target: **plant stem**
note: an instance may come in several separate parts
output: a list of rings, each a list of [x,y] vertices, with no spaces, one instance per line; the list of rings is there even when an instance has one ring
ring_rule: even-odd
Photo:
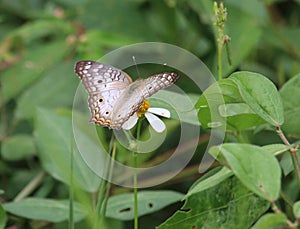
[[[110,187],[111,187],[111,183],[110,183],[112,177],[114,165],[116,153],[116,142],[113,143],[113,144],[111,160],[110,159],[110,163],[111,161],[109,169],[108,180],[109,182],[107,182],[106,189],[107,191],[105,193],[104,199],[101,210],[101,215],[104,216],[105,216],[106,212],[107,203],[109,195]]]
[[[105,211],[106,203],[105,198],[108,198],[108,194],[105,193],[108,192],[109,194],[109,191],[106,186],[107,186],[107,182],[106,179],[109,175],[109,164],[110,160],[108,159],[107,158],[105,165],[105,167],[103,177],[100,184],[97,201],[96,208],[96,215],[93,228],[96,229],[97,229],[101,226],[103,218],[105,217]],[[112,155],[113,149],[114,136],[113,134],[110,141],[109,150],[109,155]],[[111,163],[113,163],[112,160]]]
[[[73,178],[74,160],[74,145],[73,136],[71,132],[71,143],[70,160],[70,181],[69,198],[69,229],[73,229],[75,228],[74,217],[74,187]]]
[[[222,52],[225,40],[227,41],[231,41],[229,37],[224,35],[224,32],[225,22],[227,19],[227,10],[224,6],[222,2],[218,6],[217,2],[214,2],[214,6],[215,22],[215,26],[217,26],[217,36],[216,40],[217,42],[217,46],[218,66],[218,80],[221,80],[222,78]]]
[[[24,198],[34,191],[37,187],[42,181],[45,175],[45,172],[43,171],[41,171],[38,175],[31,180],[22,190],[14,199],[13,201],[18,201]]]
[[[134,190],[134,229],[138,229],[138,198],[137,181],[137,153],[135,152],[133,152],[133,156],[134,172],[133,180]]]
[[[217,53],[218,57],[218,80],[221,80],[222,78],[222,45],[219,44],[219,41],[218,43],[218,51],[217,49],[218,55]]]
[[[293,164],[295,169],[296,175],[299,185],[300,185],[300,168],[299,161],[297,153],[297,148],[295,147],[291,147],[289,150],[292,158]],[[277,127],[277,133],[284,143],[285,145],[290,146],[292,146],[291,145],[286,137],[282,131],[279,125]]]
[[[138,165],[137,160],[138,155],[137,154],[138,149],[136,149],[133,153],[133,161],[134,173],[133,177],[134,193],[134,229],[138,229],[138,196],[137,179],[137,169]],[[141,122],[139,119],[137,129],[137,135],[136,139],[138,140],[140,137]]]
[[[284,214],[278,207],[275,202],[276,201],[271,201],[272,209],[276,214]],[[297,229],[297,225],[289,220],[288,218],[286,221],[286,225],[287,224],[289,228],[293,229]]]

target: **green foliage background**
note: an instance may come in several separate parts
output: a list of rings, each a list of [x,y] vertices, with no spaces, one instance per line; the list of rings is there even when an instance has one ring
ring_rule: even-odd
[[[79,80],[73,69],[75,62],[82,59],[96,60],[110,51],[126,45],[150,41],[169,43],[180,47],[196,55],[206,64],[213,74],[217,77],[217,47],[216,43],[217,29],[214,25],[213,1],[185,0],[148,1],[144,0],[112,1],[96,0],[0,0],[0,103],[1,111],[0,134],[1,141],[0,168],[1,182],[0,228],[16,225],[20,228],[66,228],[68,224],[69,169],[70,157],[71,112],[74,96]],[[293,172],[294,168],[289,154],[276,132],[276,126],[280,126],[291,142],[297,144],[300,133],[299,107],[300,85],[300,1],[278,0],[224,0],[229,15],[225,25],[225,32],[231,39],[229,46],[232,65],[228,65],[225,48],[223,52],[223,79],[220,84],[227,105],[236,109],[236,114],[228,116],[226,142],[247,143],[242,145],[227,145],[223,148],[213,148],[210,154],[222,153],[213,167],[225,164],[231,169],[230,173],[218,168],[205,176],[213,178],[210,184],[197,186],[205,177],[193,184],[199,177],[198,166],[208,140],[209,129],[205,129],[201,134],[196,154],[190,164],[175,178],[159,187],[155,187],[155,191],[171,190],[168,198],[159,199],[162,193],[140,193],[141,202],[145,207],[140,219],[140,228],[248,228],[263,216],[255,228],[273,228],[290,220],[298,219],[299,186]],[[88,169],[79,156],[75,156],[74,173],[76,185],[81,187],[76,193],[75,216],[76,228],[91,227],[96,194],[101,180]],[[110,208],[104,228],[132,228],[132,218],[111,213],[115,209]],[[253,160],[258,170],[245,166],[243,171],[233,158],[244,165],[238,153],[252,150],[261,153],[271,152],[272,156],[261,159],[245,156],[248,162]],[[168,149],[173,147],[169,137],[166,148],[157,154],[145,155],[138,159],[141,166],[150,166],[153,161],[164,161],[168,156]],[[178,83],[186,92],[194,92],[198,108],[207,102],[196,88],[183,80]],[[209,110],[199,111],[199,118],[203,127],[207,127]],[[170,135],[175,136],[179,123],[171,119],[167,124]],[[130,190],[113,186],[111,195],[127,194]],[[272,212],[270,205],[278,199],[283,212]],[[121,152],[117,160],[128,164],[131,157]],[[155,210],[147,208],[149,197],[158,206]],[[99,128],[99,137],[105,138],[111,132]],[[275,174],[273,178],[265,176],[254,178],[270,171]],[[275,143],[280,145],[267,149],[258,147]],[[185,204],[178,202],[184,196],[178,193],[187,193]],[[251,107],[251,114],[240,110],[246,106]],[[270,167],[264,168],[262,161],[270,161]],[[259,187],[262,183],[266,189],[263,193]],[[132,205],[130,201],[119,208]],[[283,171],[282,176],[278,164],[278,160]],[[151,75],[151,69],[147,69],[147,74]],[[279,190],[283,193],[279,198]],[[276,221],[276,225],[269,224]]]

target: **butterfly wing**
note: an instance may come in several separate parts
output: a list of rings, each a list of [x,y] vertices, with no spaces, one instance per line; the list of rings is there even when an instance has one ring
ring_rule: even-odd
[[[133,115],[140,107],[145,99],[146,99],[158,91],[171,85],[179,78],[178,74],[174,72],[166,72],[151,76],[144,80],[138,80],[133,83],[129,85],[127,89],[123,91],[121,96],[122,100],[118,101],[115,105],[113,115],[114,120],[119,123],[123,123],[129,119],[129,117]]]
[[[86,60],[77,62],[75,66],[75,73],[80,77],[85,88],[89,95],[88,100],[89,107],[91,114],[91,122],[102,126],[107,126],[112,128],[122,125],[119,123],[115,123],[112,118],[113,114],[113,110],[118,100],[120,100],[120,96],[131,83],[132,79],[124,72],[114,67],[90,60]]]

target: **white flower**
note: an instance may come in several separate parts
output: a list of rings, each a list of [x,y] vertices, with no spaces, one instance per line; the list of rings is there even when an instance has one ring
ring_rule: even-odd
[[[156,115],[162,116],[168,118],[170,118],[170,114],[169,110],[163,108],[159,108],[151,107],[150,106],[149,102],[145,100],[138,112],[134,113],[122,126],[123,129],[128,130],[134,127],[140,117],[144,114],[151,126],[155,131],[159,133],[163,132],[166,128],[166,127],[163,121],[158,117]]]

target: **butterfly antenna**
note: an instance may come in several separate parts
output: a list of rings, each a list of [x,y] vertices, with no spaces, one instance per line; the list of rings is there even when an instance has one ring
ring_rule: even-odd
[[[138,67],[136,61],[135,56],[132,56],[133,61],[135,65],[138,76],[139,77],[140,77],[140,73],[138,69]]]

